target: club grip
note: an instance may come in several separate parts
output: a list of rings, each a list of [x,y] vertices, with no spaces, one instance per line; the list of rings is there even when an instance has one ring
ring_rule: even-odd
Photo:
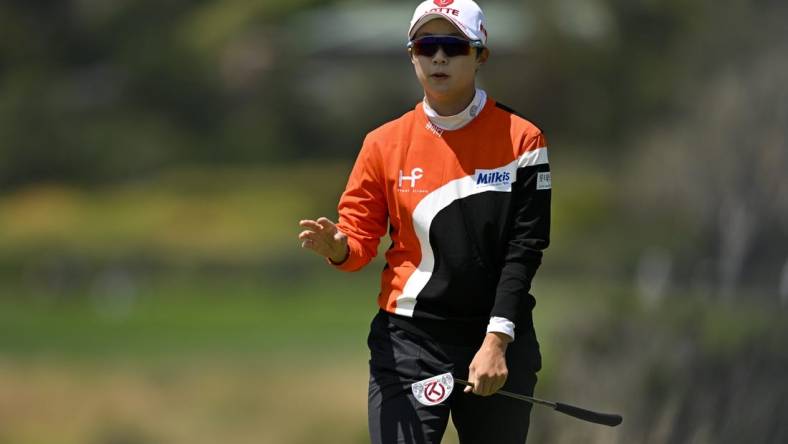
[[[595,412],[574,406],[557,402],[554,410],[574,417],[583,420],[590,422],[614,427],[622,423],[623,419],[622,416],[615,414],[608,414]]]

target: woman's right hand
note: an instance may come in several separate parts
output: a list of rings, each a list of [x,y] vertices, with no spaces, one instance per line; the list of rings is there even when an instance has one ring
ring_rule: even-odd
[[[334,263],[341,263],[345,261],[348,255],[347,236],[336,228],[336,226],[330,219],[321,217],[316,220],[301,220],[299,224],[304,230],[298,235],[301,241],[301,247],[312,250],[319,255],[328,258]]]

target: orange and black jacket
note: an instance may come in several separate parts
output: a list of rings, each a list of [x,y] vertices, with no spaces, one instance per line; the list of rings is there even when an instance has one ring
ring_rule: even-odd
[[[389,232],[392,242],[386,253],[378,305],[402,326],[426,335],[444,338],[464,334],[469,338],[481,336],[491,316],[500,316],[514,322],[518,330],[532,326],[531,314],[535,301],[528,291],[549,240],[551,187],[546,141],[539,129],[507,107],[488,99],[480,114],[464,127],[453,131],[442,131],[430,123],[420,102],[413,110],[369,133],[364,141],[338,206],[338,229],[348,236],[348,258],[336,267],[346,271],[355,271],[367,264],[376,254],[380,238]]]

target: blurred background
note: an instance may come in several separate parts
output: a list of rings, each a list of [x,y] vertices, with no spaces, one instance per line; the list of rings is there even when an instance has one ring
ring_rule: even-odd
[[[336,204],[365,133],[411,109],[423,97],[404,49],[407,25],[416,2],[284,0],[74,0],[42,1],[4,0],[0,5],[0,444],[366,443],[367,330],[376,307],[381,260],[354,274],[338,273],[298,246],[299,218],[336,217]],[[535,408],[529,443],[788,443],[788,29],[788,4],[781,1],[532,0],[527,2],[480,0],[488,16],[492,57],[480,73],[479,86],[538,125],[548,136],[554,180],[553,241],[534,283],[535,321],[544,359],[536,396],[624,414],[624,425],[611,430]],[[443,442],[457,443],[452,430]]]

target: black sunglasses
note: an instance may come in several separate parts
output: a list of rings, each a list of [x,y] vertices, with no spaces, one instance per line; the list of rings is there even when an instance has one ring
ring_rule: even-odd
[[[479,41],[470,41],[459,37],[451,36],[424,36],[411,41],[406,46],[413,51],[416,55],[420,56],[433,57],[441,47],[446,56],[451,57],[469,55],[471,47],[478,48],[482,48],[483,44]]]

